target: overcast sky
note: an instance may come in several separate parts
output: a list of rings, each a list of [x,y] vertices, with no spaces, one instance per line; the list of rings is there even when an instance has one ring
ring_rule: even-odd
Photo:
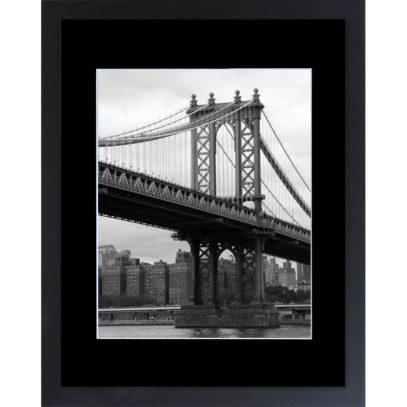
[[[188,106],[192,93],[197,94],[198,104],[206,104],[210,91],[215,94],[216,102],[232,102],[235,90],[239,89],[243,100],[248,100],[252,98],[254,88],[258,88],[261,102],[265,105],[265,111],[293,160],[307,181],[311,181],[311,69],[238,69],[206,70],[97,70],[97,118],[98,134],[101,135],[143,125]],[[177,248],[189,250],[188,245],[183,242],[173,241],[170,236],[171,232],[122,221],[99,217],[98,228],[98,244],[114,244],[118,250],[130,249],[133,256],[149,262],[161,260],[173,263]]]

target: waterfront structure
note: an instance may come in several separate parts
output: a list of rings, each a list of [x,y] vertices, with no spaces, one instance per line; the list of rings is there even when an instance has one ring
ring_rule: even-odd
[[[98,320],[99,326],[108,325],[173,325],[175,314],[180,308],[180,306],[145,306],[141,307],[111,308],[98,309]]]
[[[115,308],[102,308],[98,310],[98,320],[99,326],[114,325],[173,325],[176,313],[182,309],[178,304],[171,306],[151,306],[137,307]],[[311,308],[310,304],[279,304],[274,306],[279,314],[279,320],[281,324],[300,324],[309,325],[311,317]]]
[[[304,324],[309,325],[311,321],[311,304],[279,304],[274,306],[279,314],[280,324]]]

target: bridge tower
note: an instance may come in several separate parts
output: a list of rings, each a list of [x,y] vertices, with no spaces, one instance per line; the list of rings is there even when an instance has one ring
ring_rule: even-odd
[[[190,108],[187,112],[190,116],[191,123],[197,125],[191,132],[191,170],[192,188],[204,193],[217,196],[216,184],[216,163],[217,143],[216,139],[218,130],[224,125],[229,127],[233,133],[235,152],[235,201],[241,204],[246,201],[254,201],[256,213],[261,213],[261,202],[264,197],[261,193],[260,146],[260,126],[261,112],[264,106],[259,99],[258,89],[254,89],[253,101],[242,101],[239,90],[235,92],[234,103],[215,103],[214,93],[210,93],[207,105],[198,105],[195,94],[191,97]]]
[[[235,191],[234,202],[240,206],[249,201],[253,201],[255,214],[259,220],[263,216],[262,201],[265,197],[261,193],[260,138],[260,126],[261,112],[264,107],[259,98],[259,91],[255,88],[252,100],[242,102],[239,90],[235,92],[234,100],[230,103],[215,103],[214,93],[210,93],[207,105],[198,105],[195,94],[192,96],[188,112],[191,122],[195,125],[191,132],[191,172],[192,188],[208,195],[217,196],[216,173],[217,134],[221,126],[228,126],[234,139],[235,163]],[[215,225],[210,232],[197,231],[183,237],[190,242],[193,261],[194,279],[194,287],[191,307],[185,307],[178,319],[179,326],[191,326],[195,323],[202,324],[205,318],[197,318],[196,313],[203,313],[199,306],[219,310],[218,295],[218,258],[225,249],[232,251],[236,260],[236,291],[231,313],[222,317],[224,326],[236,326],[235,318],[244,306],[247,318],[262,320],[265,326],[275,326],[276,316],[265,303],[265,277],[262,262],[265,239],[260,233],[252,233],[241,239],[218,234]],[[206,320],[209,326],[216,326],[216,319],[220,319],[219,311],[207,313]],[[233,310],[237,311],[234,318]]]

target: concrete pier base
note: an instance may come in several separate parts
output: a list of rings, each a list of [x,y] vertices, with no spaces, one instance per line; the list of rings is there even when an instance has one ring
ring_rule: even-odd
[[[218,308],[211,306],[204,306],[186,305],[182,306],[175,316],[175,328],[242,328],[279,327],[278,313],[272,304],[264,303],[254,303],[249,305],[237,304],[231,304],[226,307]]]

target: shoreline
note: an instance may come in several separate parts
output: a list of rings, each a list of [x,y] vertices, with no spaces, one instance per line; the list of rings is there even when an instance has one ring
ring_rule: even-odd
[[[148,320],[142,321],[119,321],[102,321],[98,323],[98,326],[171,326],[175,326],[174,321],[146,321]],[[311,326],[311,320],[279,320],[279,324],[286,326],[286,325],[291,326]],[[266,328],[269,329],[269,327]]]

